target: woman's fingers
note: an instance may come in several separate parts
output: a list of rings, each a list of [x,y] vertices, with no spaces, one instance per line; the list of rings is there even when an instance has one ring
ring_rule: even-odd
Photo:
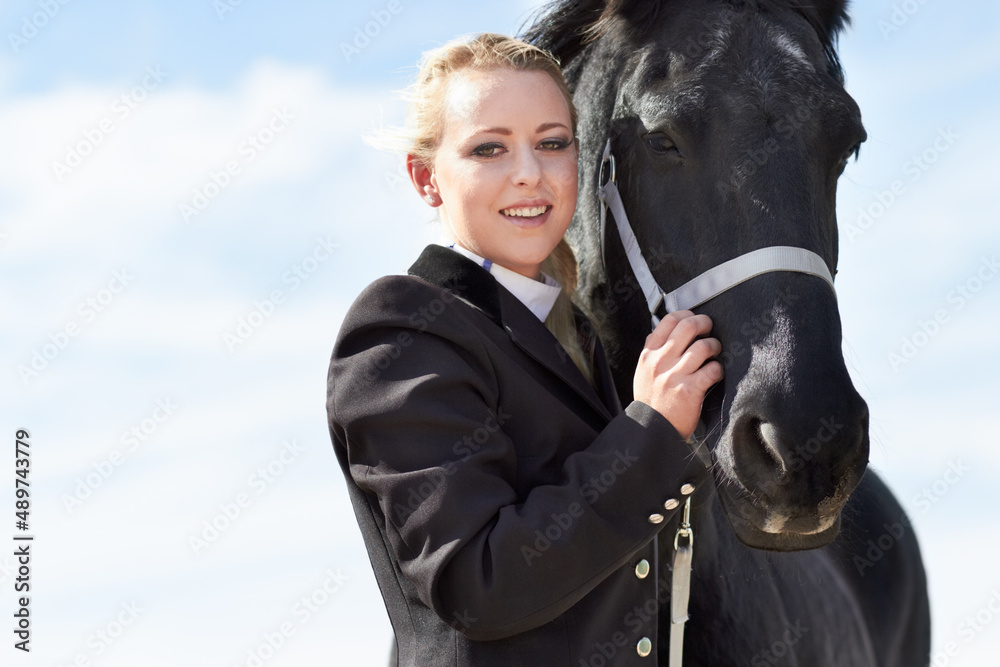
[[[634,398],[649,404],[671,422],[684,437],[688,437],[697,423],[705,393],[722,378],[724,370],[721,363],[714,359],[722,350],[721,342],[710,335],[713,323],[707,315],[695,314],[690,311],[676,311],[665,316],[647,337],[633,381]]]
[[[673,333],[677,326],[683,321],[692,317],[696,317],[694,313],[689,310],[682,310],[669,313],[664,316],[653,330],[647,337],[646,342],[646,347],[654,349],[662,347]]]
[[[712,320],[706,315],[696,315],[688,311],[678,311],[667,315],[647,338],[643,352],[643,356],[647,356],[654,360],[658,369],[664,366],[673,367],[692,345],[698,339],[708,335],[712,327]]]
[[[724,369],[721,363],[716,360],[710,361],[693,373],[691,375],[693,386],[700,392],[704,393],[723,378],[724,374]]]
[[[646,344],[640,355],[633,382],[634,398],[650,405],[671,422],[682,436],[688,437],[697,423],[705,393],[723,377],[723,366],[713,358],[721,354],[722,346],[718,339],[711,337],[712,321],[708,316],[685,311],[677,311],[664,317],[646,340]]]
[[[680,359],[674,367],[677,371],[686,375],[694,375],[710,359],[720,354],[722,350],[721,342],[717,338],[702,338],[695,341],[685,350]]]
[[[672,331],[663,347],[665,353],[672,356],[681,357],[692,345],[696,340],[708,335],[712,328],[712,320],[706,315],[692,315],[681,320]]]

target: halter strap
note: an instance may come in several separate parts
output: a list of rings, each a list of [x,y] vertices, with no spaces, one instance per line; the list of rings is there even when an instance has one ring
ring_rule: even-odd
[[[772,246],[758,249],[736,257],[708,270],[669,293],[665,292],[654,279],[628,220],[616,182],[615,163],[609,138],[604,149],[597,188],[601,203],[600,226],[600,237],[602,260],[606,264],[604,256],[606,219],[608,208],[614,218],[629,263],[646,300],[654,328],[666,313],[693,308],[706,302],[733,287],[760,274],[777,271],[791,271],[804,273],[822,278],[835,290],[832,276],[824,259],[814,252],[803,248],[787,246]],[[611,167],[607,183],[602,183],[606,164]]]

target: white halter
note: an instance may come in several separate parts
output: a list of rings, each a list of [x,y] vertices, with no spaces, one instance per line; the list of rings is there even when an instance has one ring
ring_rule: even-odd
[[[823,258],[811,251],[802,248],[786,246],[772,246],[751,251],[712,268],[667,294],[658,284],[644,259],[627,217],[616,184],[615,163],[609,138],[603,153],[597,188],[601,204],[600,226],[602,262],[604,258],[606,214],[609,207],[615,220],[629,263],[643,293],[655,328],[662,316],[669,312],[694,308],[733,287],[762,273],[778,271],[795,271],[817,276],[823,279],[834,289],[833,278]],[[607,183],[602,183],[606,164],[610,165],[610,176]]]

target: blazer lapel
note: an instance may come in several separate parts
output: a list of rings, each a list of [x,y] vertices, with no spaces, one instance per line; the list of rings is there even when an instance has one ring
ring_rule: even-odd
[[[511,340],[527,354],[575,390],[585,402],[607,421],[617,412],[610,409],[617,406],[617,396],[610,405],[606,403],[608,396],[600,396],[590,385],[572,360],[548,329],[530,310],[505,288],[487,271],[470,259],[446,247],[433,244],[427,246],[410,268],[409,273],[425,279],[449,291],[478,309],[506,331]],[[602,378],[598,385],[604,395],[608,378]],[[595,367],[595,374],[603,376],[602,371]]]
[[[512,294],[500,285],[498,285],[501,295],[501,303],[504,327],[513,342],[530,356],[553,372],[585,399],[588,403],[604,417],[610,421],[612,414],[559,342],[543,323],[522,303]]]
[[[497,324],[502,327],[502,321],[498,289],[499,285],[490,273],[468,258],[448,248],[435,244],[427,246],[408,270],[409,274],[422,278],[447,291],[481,311]]]

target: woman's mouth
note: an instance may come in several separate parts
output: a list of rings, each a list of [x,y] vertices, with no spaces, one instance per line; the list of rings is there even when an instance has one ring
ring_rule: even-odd
[[[500,212],[506,219],[516,225],[524,227],[533,227],[543,224],[547,219],[552,208],[551,204],[542,206],[522,207],[502,209]]]

